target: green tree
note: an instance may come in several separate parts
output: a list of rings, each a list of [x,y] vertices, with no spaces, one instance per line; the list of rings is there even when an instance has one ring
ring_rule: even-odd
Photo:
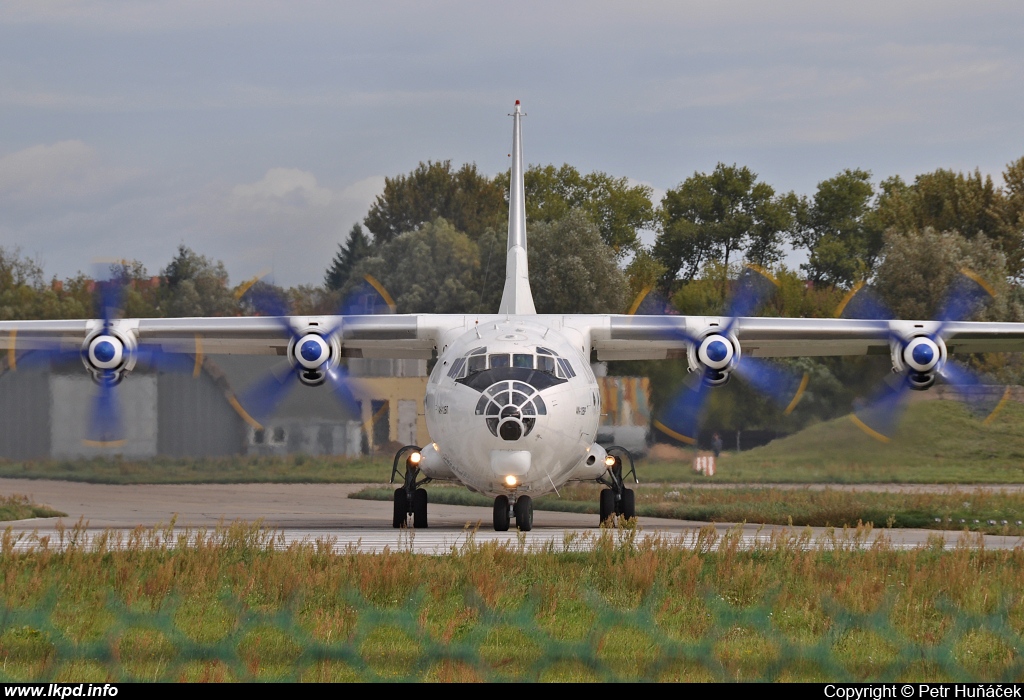
[[[659,281],[664,275],[666,271],[664,266],[655,259],[650,250],[641,246],[625,269],[628,289],[627,301],[631,306],[641,299],[641,295],[647,295],[653,293]],[[633,311],[640,314],[639,310]]]
[[[449,160],[441,162],[422,163],[409,174],[385,179],[384,192],[376,198],[364,220],[364,224],[373,236],[374,245],[379,246],[387,244],[403,233],[412,231],[424,224],[443,218],[455,228],[475,240],[489,227],[497,227],[507,220],[507,205],[502,188],[489,178],[480,174],[474,164],[466,164],[454,171]]]
[[[809,262],[800,266],[814,283],[843,287],[848,287],[858,280],[868,277],[876,264],[882,243],[882,232],[872,208],[874,192],[868,171],[846,169],[832,178],[820,182],[812,199],[802,197],[795,201],[795,213],[791,238],[794,246],[809,250]]]
[[[160,295],[159,312],[169,317],[210,316],[235,315],[239,311],[237,302],[228,286],[228,275],[222,261],[214,262],[181,244],[177,254],[164,270]]]
[[[1024,156],[1007,165],[1003,175],[1004,182],[1003,199],[1000,215],[1000,222],[998,239],[1007,259],[1008,273],[1019,281],[1024,274]]]
[[[879,230],[893,230],[904,233],[932,228],[936,231],[956,231],[969,240],[979,234],[988,237],[1007,257],[1007,273],[1016,278],[1024,276],[1024,228],[1020,219],[1022,182],[1024,167],[1019,160],[1008,165],[1004,173],[1005,191],[995,187],[991,178],[978,172],[966,174],[943,169],[919,175],[909,184],[898,177],[892,177],[882,183],[875,214]]]
[[[603,242],[621,256],[639,245],[638,230],[654,226],[656,220],[651,200],[652,190],[647,185],[633,184],[625,177],[616,178],[599,170],[583,176],[576,168],[564,163],[560,168],[550,165],[529,167],[524,174],[527,223],[554,222],[562,219],[575,209],[583,211],[598,228]],[[509,189],[509,172],[496,176],[495,182],[507,196]]]
[[[629,302],[626,298],[628,290],[625,276],[616,263],[616,252],[603,241],[600,231],[585,212],[575,209],[557,221],[536,223],[530,228],[528,251],[531,288],[538,313],[622,313]]]
[[[969,239],[980,233],[994,239],[999,229],[1002,194],[994,185],[990,176],[981,176],[979,170],[967,175],[949,170],[939,169],[933,172],[918,175],[912,184],[906,184],[898,175],[884,182],[877,206],[879,221],[883,229],[895,228],[900,231],[921,230],[932,228],[937,231],[957,231]]]
[[[900,234],[894,229],[887,233],[874,287],[898,319],[933,319],[939,311],[959,271],[965,268],[982,277],[995,291],[995,298],[974,320],[1016,321],[1024,316],[1009,283],[1006,272],[1006,257],[995,243],[982,234],[968,238],[955,231],[941,232],[927,226],[923,231]]]
[[[44,286],[42,269],[38,262],[22,256],[19,249],[10,250],[0,247],[0,320],[18,320],[39,318],[40,299]]]
[[[344,287],[348,281],[352,271],[358,262],[369,255],[372,248],[371,243],[359,223],[355,223],[352,228],[347,239],[343,244],[339,244],[339,249],[325,275],[325,288],[331,291],[338,290]]]
[[[720,163],[711,174],[696,173],[677,187],[668,191],[662,201],[662,226],[653,251],[654,256],[667,270],[665,281],[671,286],[676,280],[691,281],[709,261],[720,261],[727,267],[740,251],[748,250],[748,260],[768,267],[781,259],[782,233],[791,227],[792,196],[776,197],[773,187],[757,180],[757,175],[745,167]]]
[[[343,294],[347,293],[367,274],[371,274],[382,283],[394,300],[399,313],[468,313],[477,308],[479,301],[479,251],[475,242],[444,219],[438,219],[395,237],[357,265]]]

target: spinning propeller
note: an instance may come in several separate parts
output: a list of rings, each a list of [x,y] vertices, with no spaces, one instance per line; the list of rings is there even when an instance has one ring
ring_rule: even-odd
[[[333,324],[325,327],[314,321],[303,327],[294,326],[291,318],[286,316],[287,302],[276,288],[269,285],[253,284],[243,298],[260,311],[274,318],[288,335],[289,341],[286,353],[287,363],[273,370],[246,389],[240,396],[240,403],[254,420],[261,423],[271,416],[297,384],[310,386],[329,385],[335,398],[347,413],[358,416],[361,409],[352,389],[359,385],[340,363],[342,355],[342,335],[346,316],[394,313],[395,303],[377,280],[367,274],[363,282],[347,295],[340,306],[338,315],[331,318]]]
[[[23,354],[11,362],[11,368],[49,367],[78,359],[82,362],[96,385],[89,416],[89,422],[84,443],[90,446],[107,447],[123,445],[125,436],[119,394],[116,388],[128,374],[140,365],[157,371],[191,372],[197,377],[200,366],[196,359],[187,355],[166,352],[159,346],[140,343],[132,330],[119,324],[126,288],[131,282],[124,263],[111,263],[105,271],[109,278],[95,280],[93,292],[99,313],[98,323],[94,322],[79,349],[70,349],[57,338],[26,338],[23,344],[30,348]]]
[[[905,409],[909,391],[930,389],[939,375],[956,388],[957,397],[976,408],[991,395],[980,376],[966,366],[949,358],[944,338],[949,323],[966,319],[995,296],[993,290],[982,278],[968,270],[962,270],[950,288],[930,330],[917,326],[906,335],[891,329],[889,335],[893,374],[885,379],[866,406],[855,411],[850,417],[865,433],[883,442],[889,442]],[[861,283],[855,287],[841,304],[836,315],[843,318],[863,318],[879,320],[894,320],[894,315],[878,297]],[[1001,403],[990,413],[987,420],[993,418]]]
[[[653,422],[654,427],[672,438],[688,444],[696,444],[699,422],[711,387],[725,384],[734,371],[754,388],[780,406],[787,415],[796,407],[808,383],[808,375],[800,375],[782,366],[741,354],[741,347],[735,332],[737,318],[754,314],[777,288],[778,282],[765,271],[755,266],[747,265],[736,282],[724,318],[697,333],[676,324],[664,324],[664,339],[685,342],[691,378],[664,406],[661,417]],[[659,314],[668,312],[668,306],[656,300],[638,299],[630,310]]]

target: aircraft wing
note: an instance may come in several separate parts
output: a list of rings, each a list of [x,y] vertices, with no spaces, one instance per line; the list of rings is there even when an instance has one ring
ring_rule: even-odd
[[[890,338],[939,331],[950,353],[966,353],[1008,351],[1024,351],[1024,324],[1012,323],[909,321],[745,317],[735,319],[732,328],[746,356],[761,357],[832,356],[878,354],[888,354]],[[685,356],[688,338],[700,337],[710,329],[726,327],[731,319],[699,316],[654,316],[610,315],[606,324],[596,323],[591,327],[592,342],[600,360],[659,359]]]
[[[124,333],[130,333],[142,344],[169,352],[214,354],[284,355],[292,335],[308,328],[322,328],[326,331],[338,330],[345,357],[430,358],[442,329],[463,323],[463,316],[409,314],[405,315],[351,316],[232,317],[120,319],[112,322],[112,329]],[[9,353],[58,346],[68,349],[78,348],[88,335],[102,328],[101,320],[48,320],[44,321],[0,321],[0,350]]]

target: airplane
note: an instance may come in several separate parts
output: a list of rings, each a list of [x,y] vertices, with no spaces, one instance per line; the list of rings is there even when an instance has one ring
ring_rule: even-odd
[[[894,378],[872,408],[855,418],[870,435],[887,440],[887,424],[907,390],[928,389],[939,375],[963,379],[949,355],[1024,349],[1024,323],[964,322],[951,317],[929,320],[763,318],[748,315],[757,305],[742,293],[727,315],[537,314],[529,282],[521,116],[519,100],[514,106],[506,274],[499,310],[492,314],[417,314],[192,318],[115,318],[105,311],[99,320],[0,321],[0,350],[6,350],[12,364],[23,350],[79,357],[98,385],[92,433],[99,445],[117,441],[115,388],[139,362],[183,361],[209,354],[285,355],[290,364],[292,381],[312,386],[327,384],[343,399],[346,392],[343,358],[437,358],[427,382],[423,407],[431,443],[397,453],[392,477],[402,477],[394,497],[394,527],[427,527],[428,494],[424,486],[431,481],[455,482],[493,499],[493,529],[529,531],[533,526],[533,499],[576,481],[600,483],[600,523],[613,516],[635,517],[635,499],[623,461],[633,461],[626,450],[601,447],[596,441],[602,406],[592,360],[685,360],[696,382],[668,410],[658,429],[685,443],[696,443],[696,423],[709,389],[740,373],[764,389],[778,376],[764,358],[890,354]]]

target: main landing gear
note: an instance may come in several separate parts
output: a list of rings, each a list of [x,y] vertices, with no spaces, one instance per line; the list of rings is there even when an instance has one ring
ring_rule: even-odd
[[[394,511],[393,528],[409,527],[409,517],[412,516],[412,527],[417,528],[427,528],[427,509],[428,499],[427,492],[422,486],[432,480],[428,477],[420,478],[420,469],[421,454],[418,446],[405,446],[396,453],[390,482],[394,484],[399,473],[399,465],[404,458],[405,469],[402,475],[403,485],[394,491]]]
[[[606,473],[596,481],[608,487],[600,492],[599,513],[601,525],[614,516],[618,516],[628,520],[635,518],[635,494],[633,490],[625,487],[625,479],[631,475],[634,482],[638,484],[633,459],[628,450],[619,446],[612,446],[606,449],[608,455],[605,462],[607,469]],[[629,461],[629,471],[623,474],[623,458]]]
[[[533,518],[533,506],[531,497],[524,495],[518,497],[512,506],[508,496],[502,495],[495,498],[493,517],[494,531],[507,531],[514,516],[518,530],[525,532],[532,530]]]

